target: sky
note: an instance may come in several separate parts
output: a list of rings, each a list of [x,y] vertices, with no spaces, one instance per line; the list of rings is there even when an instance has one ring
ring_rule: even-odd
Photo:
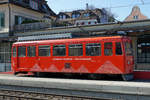
[[[138,5],[140,8],[142,13],[149,18],[150,18],[150,0],[47,0],[50,7],[53,11],[57,14],[62,11],[69,11],[81,9],[85,9],[86,7],[86,3],[88,3],[88,4],[93,6],[97,8],[106,8],[114,14],[116,19],[120,21],[122,21],[129,15],[132,10],[132,7],[136,5]]]

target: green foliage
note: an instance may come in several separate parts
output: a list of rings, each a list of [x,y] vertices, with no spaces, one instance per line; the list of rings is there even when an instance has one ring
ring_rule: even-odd
[[[60,22],[52,21],[52,27],[58,27],[65,26],[69,26],[71,24],[67,22]]]
[[[108,18],[108,22],[115,22],[115,18],[112,16],[111,16]]]
[[[26,24],[31,23],[42,22],[39,20],[25,20],[20,24]]]

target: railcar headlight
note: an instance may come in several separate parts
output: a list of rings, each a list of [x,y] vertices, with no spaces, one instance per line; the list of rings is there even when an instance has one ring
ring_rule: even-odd
[[[129,60],[128,62],[128,65],[131,64]]]

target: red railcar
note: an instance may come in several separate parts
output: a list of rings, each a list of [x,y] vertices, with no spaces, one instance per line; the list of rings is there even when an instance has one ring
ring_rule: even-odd
[[[124,79],[128,79],[129,77],[131,78],[133,71],[133,65],[134,65],[131,45],[131,41],[129,37],[121,36],[114,36],[110,37],[103,37],[81,38],[70,39],[50,40],[31,41],[23,42],[17,42],[13,44],[12,49],[12,68],[15,74],[18,73],[24,73],[31,72],[35,73],[40,72],[59,73],[90,74],[108,74],[123,75]]]

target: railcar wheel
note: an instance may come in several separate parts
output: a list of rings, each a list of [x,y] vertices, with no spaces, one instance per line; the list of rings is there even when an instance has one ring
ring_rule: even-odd
[[[97,79],[97,76],[94,74],[90,74],[89,73],[88,78],[93,79]]]
[[[88,78],[96,80],[94,79],[103,79],[104,77],[104,75],[100,74],[90,74],[89,73]]]
[[[34,76],[37,77],[43,77],[47,76],[47,73],[41,72],[34,72]]]
[[[17,77],[19,77],[27,75],[27,72],[16,72],[13,74]]]
[[[14,74],[16,77],[18,73],[19,75],[19,72],[15,72]]]
[[[35,72],[34,75],[36,77],[40,77],[40,72]]]
[[[124,81],[129,81],[134,79],[134,78],[133,74],[124,74],[123,73],[122,78]]]

